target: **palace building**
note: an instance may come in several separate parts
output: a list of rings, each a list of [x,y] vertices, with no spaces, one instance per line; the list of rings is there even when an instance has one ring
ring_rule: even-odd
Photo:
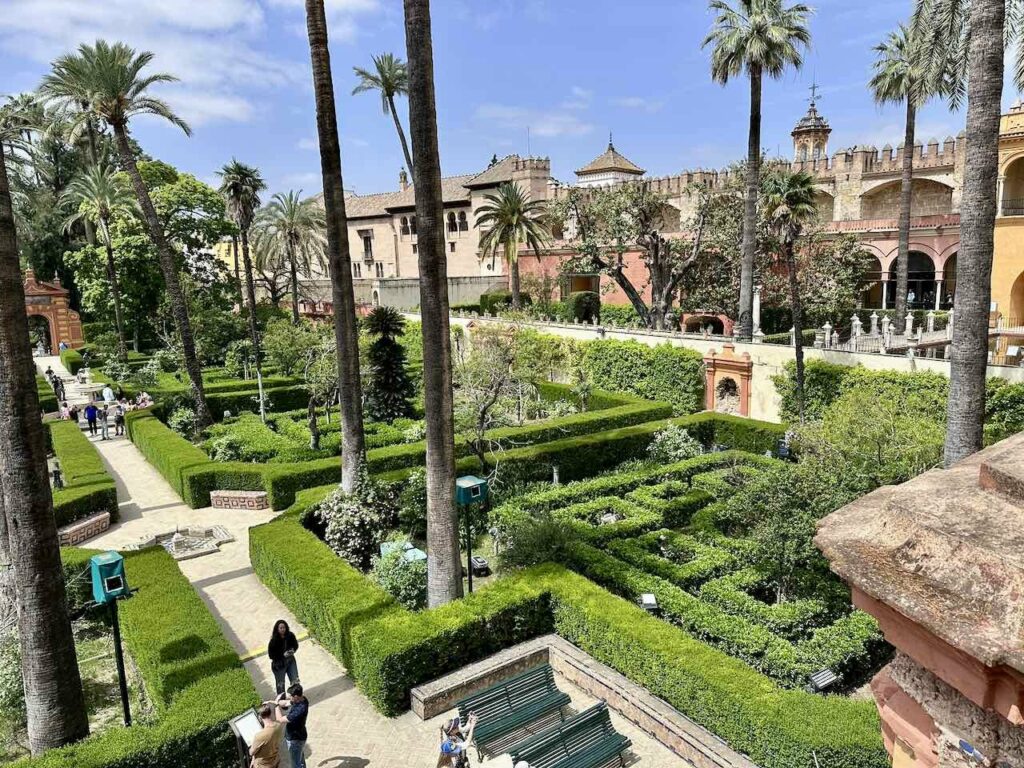
[[[832,129],[812,97],[808,110],[792,128],[792,159],[783,162],[787,167],[814,175],[822,227],[828,233],[855,235],[875,258],[874,269],[865,276],[864,308],[892,308],[895,304],[898,210],[904,147],[853,146],[830,153],[829,140]],[[956,264],[960,240],[960,209],[966,138],[962,132],[957,138],[934,139],[913,146],[914,170],[909,268],[909,305],[915,309],[951,309],[956,290]],[[418,305],[418,248],[413,187],[403,169],[396,190],[368,195],[347,194],[346,201],[357,301],[368,305],[387,304],[408,309]],[[482,293],[508,284],[502,260],[481,259],[476,214],[486,197],[505,181],[519,184],[533,199],[554,200],[570,186],[552,179],[549,159],[510,155],[475,173],[442,179],[451,304],[473,302]],[[992,297],[995,315],[1018,326],[1024,316],[1024,108],[1018,103],[1002,119],[1000,142],[999,217],[996,226]],[[606,150],[576,172],[572,186],[594,188],[643,181],[666,195],[670,209],[665,221],[668,231],[681,231],[694,210],[687,188],[695,182],[723,190],[730,181],[730,171],[695,170],[664,177],[650,177],[616,148],[610,138]],[[581,274],[558,277],[561,293],[598,289],[606,303],[628,303],[625,297],[605,276]],[[540,260],[524,251],[519,265],[525,279],[532,275],[559,276],[562,259],[569,253],[566,242],[556,241]],[[331,314],[329,282],[324,274],[303,277],[302,312],[312,316]],[[646,282],[638,254],[627,254],[627,269],[638,286]]]

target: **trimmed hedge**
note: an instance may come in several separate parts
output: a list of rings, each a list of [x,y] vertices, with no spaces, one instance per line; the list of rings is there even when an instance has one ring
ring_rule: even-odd
[[[81,353],[73,349],[69,348],[60,352],[59,356],[63,365],[71,375],[75,375],[85,364]]]
[[[144,456],[168,482],[190,507],[208,506],[208,496],[206,504],[195,504],[188,493],[184,474],[186,470],[210,463],[210,460],[203,451],[170,429],[148,410],[139,410],[126,412],[126,430],[129,437]]]
[[[631,393],[642,398],[670,402],[677,414],[695,413],[704,407],[704,372],[702,355],[696,351],[667,343],[652,347],[636,341],[598,340],[583,344],[583,366],[592,378],[595,386],[604,389]]]
[[[13,763],[18,768],[163,768],[172,764],[177,768],[232,768],[238,764],[235,741],[226,722],[260,700],[247,673],[208,609],[169,554],[159,547],[125,555],[128,583],[140,590],[120,606],[124,644],[140,671],[157,716],[154,724],[112,729],[78,743]],[[61,553],[67,567],[82,570],[93,550],[66,550]]]
[[[53,421],[47,423],[52,447],[63,473],[65,489],[53,491],[54,512],[58,528],[76,521],[105,511],[110,513],[111,522],[117,522],[119,514],[115,482],[107,472],[97,451],[76,423],[71,421]]]
[[[59,411],[59,404],[55,392],[45,377],[37,374],[35,377],[40,408],[43,413],[55,413]]]
[[[350,637],[353,628],[373,617],[401,610],[392,597],[333,552],[311,533],[299,524],[296,515],[290,514],[280,519],[250,529],[250,557],[253,568],[263,582],[346,668],[352,669]]]

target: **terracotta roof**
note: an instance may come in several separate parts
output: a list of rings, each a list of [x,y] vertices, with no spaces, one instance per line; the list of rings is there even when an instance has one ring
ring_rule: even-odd
[[[496,185],[505,182],[511,181],[515,163],[521,159],[519,155],[513,154],[507,156],[496,163],[470,179],[466,184],[468,188]]]
[[[578,176],[610,171],[615,171],[639,175],[643,175],[645,171],[637,166],[619,153],[614,147],[610,140],[607,150],[585,166],[575,172]]]
[[[880,488],[821,520],[815,542],[830,561],[832,569],[850,584],[892,608],[926,630],[991,667],[1005,665],[1024,672],[1024,434],[1019,434],[964,460],[948,470],[934,469],[900,486]]]
[[[345,194],[346,215],[350,218],[364,218],[385,216],[395,209],[414,208],[415,204],[414,186],[410,185],[407,189],[366,195]],[[465,184],[475,176],[465,175],[442,178],[442,198],[444,203],[469,202],[470,193]]]

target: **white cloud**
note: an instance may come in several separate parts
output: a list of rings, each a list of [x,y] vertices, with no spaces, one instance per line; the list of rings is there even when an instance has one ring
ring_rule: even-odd
[[[587,109],[591,106],[593,95],[593,91],[577,86],[572,86],[570,93],[570,98],[561,104],[562,109],[575,110],[583,110]]]
[[[96,39],[121,40],[138,49],[155,53],[151,70],[171,73],[180,79],[180,83],[157,87],[159,94],[196,125],[212,121],[247,121],[257,114],[258,95],[271,89],[306,85],[308,64],[305,59],[288,60],[269,50],[263,45],[266,29],[264,10],[257,0],[45,0],[2,0],[3,10],[0,14],[0,49],[44,65],[59,55]],[[345,19],[354,13],[375,10],[379,0],[327,0],[333,14]],[[271,4],[302,5],[300,0],[270,0]]]
[[[476,109],[475,118],[480,121],[497,123],[497,127],[509,128],[525,131],[528,127],[532,134],[541,137],[577,136],[589,134],[594,129],[592,125],[582,120],[574,114],[552,110],[542,110],[496,104],[483,104]]]
[[[613,100],[612,104],[621,108],[640,111],[650,114],[660,111],[664,106],[664,101],[658,100],[654,100],[637,96],[629,96]]]

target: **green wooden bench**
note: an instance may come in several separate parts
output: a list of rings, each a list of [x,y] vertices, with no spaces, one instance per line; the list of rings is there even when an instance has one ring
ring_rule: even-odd
[[[498,740],[526,727],[536,721],[556,713],[562,718],[561,708],[570,703],[570,697],[555,686],[553,671],[549,665],[545,664],[516,675],[456,703],[461,721],[465,722],[471,712],[477,714],[477,723],[474,733],[474,742],[477,748],[478,757],[482,758],[484,751],[481,746]]]
[[[592,707],[521,742],[510,752],[513,766],[524,760],[531,768],[597,768],[618,757],[620,765],[625,765],[622,753],[631,746],[630,740],[613,729],[606,703],[602,701]]]

